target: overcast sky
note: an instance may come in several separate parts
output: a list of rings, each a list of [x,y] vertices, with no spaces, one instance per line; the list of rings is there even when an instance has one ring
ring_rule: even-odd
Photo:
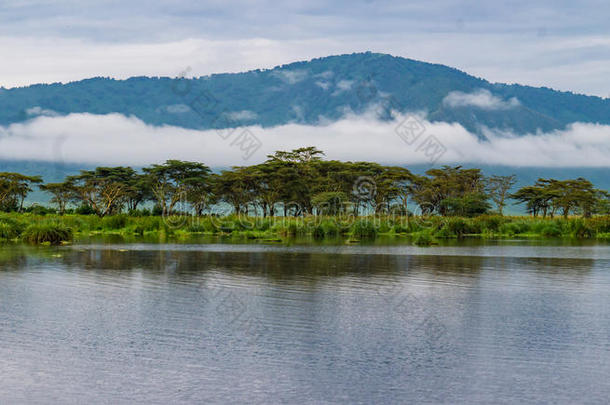
[[[610,2],[602,0],[569,1],[563,0],[486,2],[450,0],[380,1],[373,0],[331,1],[268,1],[264,0],[212,1],[170,1],[8,0],[0,2],[0,86],[11,87],[41,82],[68,81],[94,76],[109,76],[121,78],[137,75],[177,75],[189,66],[195,75],[269,67],[288,62],[335,54],[369,50],[449,65],[490,80],[550,87],[606,97],[610,96]]]

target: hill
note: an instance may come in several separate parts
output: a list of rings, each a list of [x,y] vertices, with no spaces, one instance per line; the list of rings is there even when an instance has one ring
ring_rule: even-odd
[[[294,122],[312,124],[339,119],[347,112],[361,113],[373,107],[381,119],[389,118],[390,110],[426,112],[431,121],[458,122],[470,131],[481,134],[484,127],[495,128],[521,134],[560,129],[575,121],[610,124],[610,100],[544,88],[492,83],[450,67],[382,54],[368,52],[327,57],[289,64],[270,69],[228,74],[217,74],[192,79],[157,77],[136,77],[125,80],[95,78],[64,84],[39,84],[26,87],[0,90],[0,126],[26,121],[40,115],[64,115],[72,113],[88,113],[99,114],[118,113],[135,116],[151,125],[171,125],[188,128],[205,129],[257,124],[266,127]]]

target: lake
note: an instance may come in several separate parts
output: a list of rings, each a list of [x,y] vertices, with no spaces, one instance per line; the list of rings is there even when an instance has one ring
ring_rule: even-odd
[[[483,243],[463,243],[425,248],[396,244],[357,245],[165,244],[85,244],[53,248],[36,248],[17,245],[0,246],[0,403],[467,403],[606,403],[610,395],[610,246],[596,243],[548,245],[534,242],[506,241]]]

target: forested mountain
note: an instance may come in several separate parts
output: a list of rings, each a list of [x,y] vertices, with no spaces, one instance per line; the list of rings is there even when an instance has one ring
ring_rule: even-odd
[[[519,134],[560,129],[575,121],[610,124],[610,100],[544,88],[492,83],[449,67],[381,54],[367,52],[327,57],[280,66],[273,69],[231,74],[217,74],[193,79],[136,77],[125,80],[95,78],[64,84],[42,84],[10,89],[0,89],[0,125],[22,122],[40,115],[65,115],[71,113],[89,113],[98,114],[117,113],[136,116],[148,124],[203,129],[255,124],[273,126],[292,122],[312,124],[339,119],[348,112],[360,113],[372,108],[381,119],[388,119],[390,110],[426,112],[431,121],[458,122],[469,130],[480,134],[483,127],[503,129]]]

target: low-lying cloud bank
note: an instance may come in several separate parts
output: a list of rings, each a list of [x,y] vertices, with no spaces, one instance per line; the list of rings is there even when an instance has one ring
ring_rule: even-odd
[[[480,89],[471,93],[466,93],[458,91],[450,92],[443,100],[443,104],[452,108],[461,107],[469,107],[471,106],[487,110],[505,110],[517,107],[521,104],[520,103],[517,98],[513,97],[506,101],[497,96],[493,95],[488,89]]]
[[[116,165],[145,165],[172,159],[194,160],[204,162],[212,167],[253,164],[264,161],[267,155],[275,151],[313,145],[325,151],[328,159],[363,160],[404,165],[435,163],[440,164],[466,163],[540,167],[610,167],[610,126],[576,123],[561,131],[520,136],[488,130],[486,134],[488,140],[481,140],[458,124],[427,122],[423,117],[403,116],[393,122],[381,122],[369,116],[348,116],[336,122],[322,126],[291,124],[270,128],[255,126],[220,131],[212,130],[200,131],[168,126],[157,127],[148,125],[137,118],[120,115],[71,114],[67,116],[40,116],[27,122],[0,128],[0,159],[31,160]]]

